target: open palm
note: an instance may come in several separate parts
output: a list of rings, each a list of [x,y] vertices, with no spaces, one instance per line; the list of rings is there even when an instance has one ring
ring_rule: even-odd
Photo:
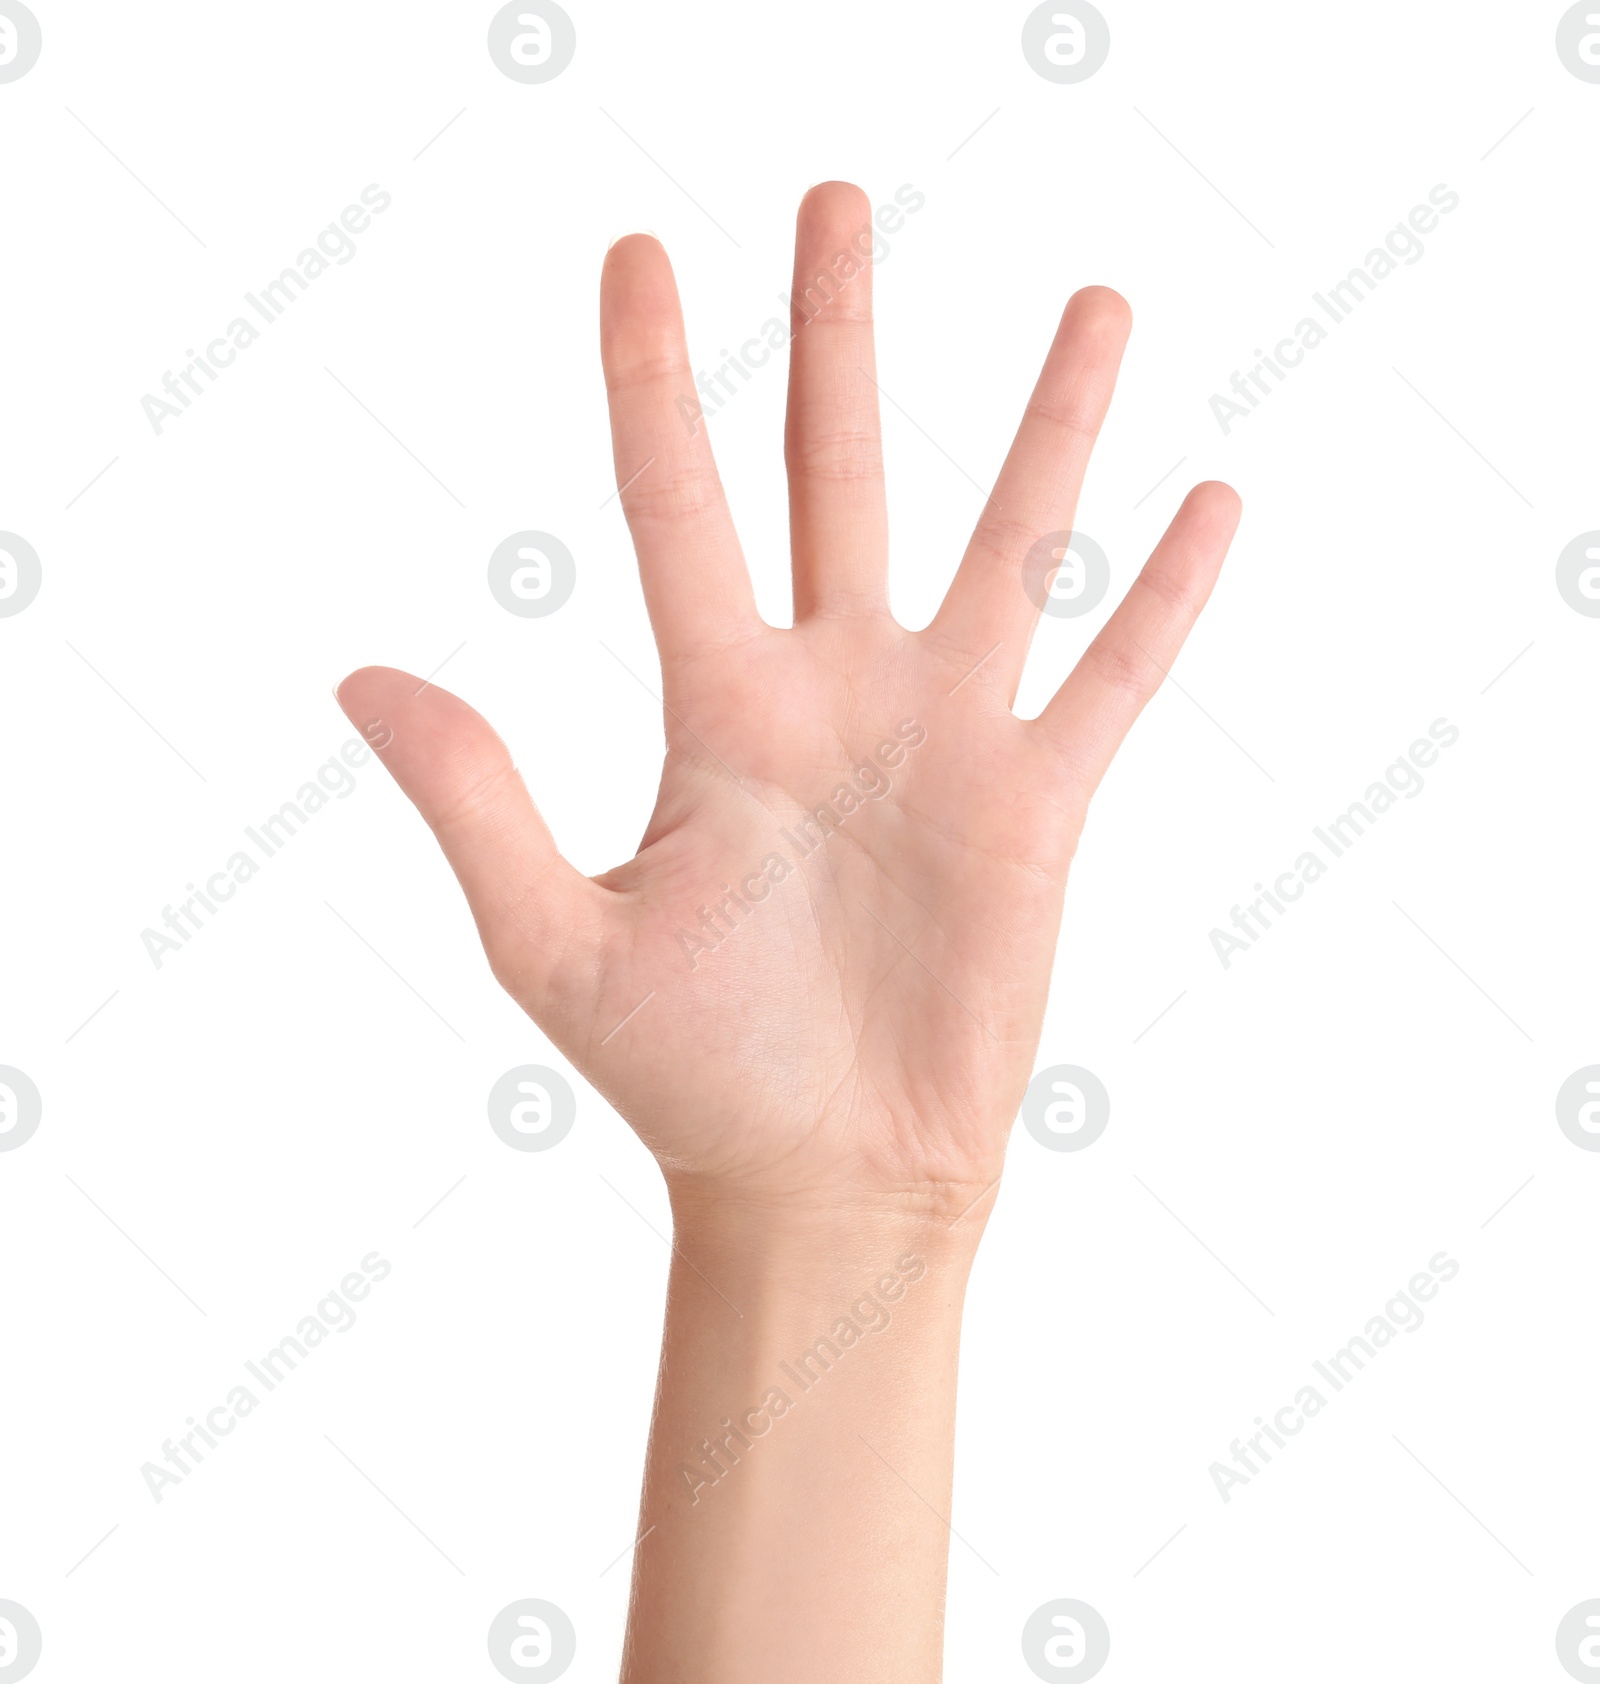
[[[661,660],[667,754],[657,805],[636,858],[595,880],[562,859],[498,736],[462,701],[389,668],[363,668],[340,686],[340,703],[359,726],[381,718],[392,733],[382,758],[432,827],[462,884],[497,978],[640,1133],[675,1186],[781,1202],[867,1197],[958,1212],[994,1181],[1039,1037],[1066,876],[1090,797],[1134,718],[1158,686],[1210,591],[1239,515],[1236,495],[1217,483],[1193,490],[1123,602],[1036,722],[1010,711],[1042,596],[1037,544],[1071,526],[1078,490],[1115,381],[1130,314],[1117,294],[1092,287],[1071,298],[1013,446],[938,616],[920,633],[899,627],[886,606],[887,536],[867,265],[794,324],[787,436],[796,623],[777,630],[760,619],[703,426],[686,426],[683,399],[694,388],[670,266],[655,239],[635,234],[610,249],[602,280],[602,336],[616,468]],[[838,182],[811,190],[798,215],[795,295],[846,251],[872,215],[860,190]]]

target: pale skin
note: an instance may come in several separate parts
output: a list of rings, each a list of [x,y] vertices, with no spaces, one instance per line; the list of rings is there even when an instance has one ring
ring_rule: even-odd
[[[664,1346],[638,1529],[623,1684],[932,1684],[940,1678],[957,1358],[963,1290],[1037,1048],[1069,866],[1091,797],[1122,739],[1161,682],[1212,589],[1239,516],[1238,497],[1215,482],[1193,489],[1125,597],[1036,721],[1012,709],[1038,610],[1023,583],[1024,557],[1043,535],[1070,529],[1089,454],[1109,405],[1131,313],[1117,293],[1091,286],[1070,298],[1022,422],[939,613],[919,632],[899,626],[887,605],[888,531],[874,369],[870,265],[841,281],[838,262],[873,214],[859,188],[831,182],[808,192],[798,214],[795,294],[831,269],[830,300],[794,322],[787,427],[794,626],[775,629],[760,618],[702,422],[685,423],[695,389],[672,272],[656,239],[632,234],[610,248],[601,279],[601,339],[616,469],[661,663],[667,755],[655,811],[634,859],[592,879],[564,860],[495,731],[460,699],[391,668],[362,668],[338,688],[353,723],[388,727],[383,760],[434,831],[465,892],[495,975],[658,1158],[676,1219]],[[846,815],[838,788],[868,788],[884,783]],[[837,827],[798,827],[836,801]]]

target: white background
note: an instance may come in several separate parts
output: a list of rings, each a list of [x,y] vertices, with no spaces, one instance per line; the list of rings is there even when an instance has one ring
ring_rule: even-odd
[[[1191,482],[1220,476],[1242,491],[1246,518],[1210,611],[1101,792],[1075,866],[1040,1064],[1085,1064],[1112,1092],[1112,1125],[1087,1152],[1048,1153],[1021,1129],[968,1301],[948,1626],[952,1681],[1026,1680],[1020,1626],[1048,1598],[1091,1602],[1113,1633],[1106,1680],[1557,1679],[1555,1623],[1600,1586],[1595,1549],[1595,1159],[1556,1129],[1556,1087],[1596,1061],[1596,621],[1556,594],[1556,554],[1597,526],[1594,152],[1600,93],[1558,62],[1551,4],[1299,7],[1109,0],[1110,61],[1080,86],[1043,81],[1019,52],[1023,7],[571,4],[578,56],[555,82],[519,86],[489,62],[486,6],[131,7],[38,0],[44,56],[0,95],[6,210],[0,518],[43,558],[39,599],[0,627],[1,1055],[44,1093],[40,1132],[0,1162],[0,1594],[32,1609],[46,1633],[38,1680],[491,1679],[483,1633],[507,1601],[543,1596],[576,1622],[579,1684],[616,1675],[632,1533],[666,1265],[664,1197],[648,1155],[578,1077],[578,1125],[555,1151],[515,1154],[488,1129],[484,1096],[510,1065],[562,1061],[490,979],[455,884],[424,828],[375,763],[158,972],[139,938],[351,737],[328,688],[373,660],[439,675],[500,726],[565,850],[587,872],[631,855],[653,800],[662,738],[654,685],[654,654],[612,481],[596,340],[597,271],[609,240],[643,226],[669,245],[701,368],[781,313],[797,198],[822,178],[926,193],[876,275],[898,613],[923,624],[947,583],[1069,292],[1100,281],[1132,301],[1136,333],[1077,521],[1111,555],[1113,595],[1093,616],[1044,621],[1020,705],[1035,712],[1108,612]],[[158,1507],[139,1472],[374,1248],[394,1264],[348,1333],[334,1337]],[[1460,1276],[1260,1477],[1223,1504],[1206,1470],[1443,1248]],[[1223,971],[1207,936],[1441,716],[1461,740],[1260,944]],[[139,402],[375,181],[394,199],[338,265],[160,437]],[[1443,182],[1462,203],[1261,409],[1223,436],[1207,402]],[[781,355],[709,425],[766,612],[788,617]],[[556,616],[514,619],[485,588],[489,550],[526,527],[557,533],[577,556],[578,588]],[[815,1677],[836,1676],[819,1598]]]

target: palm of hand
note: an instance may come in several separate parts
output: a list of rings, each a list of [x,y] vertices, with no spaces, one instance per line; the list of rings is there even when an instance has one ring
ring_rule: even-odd
[[[959,1210],[994,1180],[1038,1040],[1067,871],[1090,795],[1123,734],[1161,679],[1209,591],[1237,519],[1237,499],[1220,485],[1192,492],[1133,588],[1039,720],[1022,722],[1010,710],[1037,610],[1023,586],[1023,558],[1040,537],[1068,528],[1090,447],[1110,398],[1128,318],[1116,295],[1092,289],[1070,302],[1021,429],[943,608],[926,631],[908,633],[890,618],[867,269],[850,281],[794,338],[788,435],[797,624],[779,631],[760,622],[703,431],[686,431],[676,404],[690,383],[676,298],[660,246],[636,235],[612,247],[603,288],[602,331],[618,471],[662,660],[668,755],[655,811],[635,859],[591,881],[562,860],[494,732],[461,701],[385,668],[363,669],[340,687],[341,704],[360,726],[381,717],[392,735],[382,756],[435,830],[466,891],[497,977],[639,1132],[672,1179],[772,1201],[869,1195]],[[836,183],[808,194],[799,219],[795,288],[862,223],[864,199]]]

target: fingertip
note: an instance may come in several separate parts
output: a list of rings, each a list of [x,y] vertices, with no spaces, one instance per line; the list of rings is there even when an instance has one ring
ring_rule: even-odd
[[[1186,501],[1199,517],[1231,533],[1237,526],[1242,515],[1242,500],[1238,492],[1230,485],[1222,481],[1213,480],[1200,483],[1192,489]]]
[[[362,723],[356,715],[369,713],[374,706],[380,706],[388,699],[404,695],[408,686],[413,692],[424,682],[401,670],[380,666],[367,666],[355,670],[333,687],[334,699],[354,724]]]
[[[652,233],[636,232],[621,236],[608,248],[602,265],[601,284],[602,303],[626,301],[632,304],[675,297],[675,283],[671,266],[663,245]]]
[[[377,666],[356,669],[333,688],[334,699],[352,725],[356,727],[367,746],[388,760],[384,752],[393,744],[402,707],[401,699],[419,688],[422,681],[400,670]]]
[[[802,196],[797,214],[797,220],[804,221],[813,216],[828,216],[846,213],[857,222],[871,215],[871,206],[866,192],[857,184],[844,180],[828,180],[813,185]]]
[[[636,230],[621,235],[612,240],[605,255],[604,266],[607,271],[635,268],[643,264],[652,264],[665,257],[665,248],[657,235],[650,231]]]
[[[400,670],[378,665],[372,665],[355,669],[335,685],[334,694],[341,698],[350,693],[366,688],[373,684],[379,684],[410,676]]]
[[[1132,328],[1133,312],[1126,298],[1112,288],[1101,285],[1092,285],[1076,291],[1068,301],[1067,312],[1082,326],[1126,339]]]
[[[640,232],[622,236],[607,251],[602,268],[600,288],[602,356],[611,371],[662,355],[664,347],[673,347],[682,336],[681,313],[674,274],[663,245],[652,235]]]

